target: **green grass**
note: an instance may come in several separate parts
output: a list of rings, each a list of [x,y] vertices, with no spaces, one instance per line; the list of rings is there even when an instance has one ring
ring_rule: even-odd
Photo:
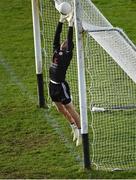
[[[9,178],[17,179],[18,178],[33,178],[37,179],[41,178],[80,179],[91,179],[110,178],[117,179],[136,178],[136,172],[123,172],[87,171],[83,171],[82,154],[82,148],[76,148],[71,139],[70,132],[67,121],[63,117],[58,114],[54,108],[47,110],[37,108],[37,95],[35,71],[32,27],[31,4],[29,0],[1,0],[0,3],[0,178],[4,179]],[[121,0],[113,1],[99,1],[97,0],[96,3],[114,23],[118,22],[127,31],[129,36],[136,42],[135,27],[135,12],[131,10],[131,1],[125,4]],[[123,19],[118,20],[117,16],[113,16],[114,12],[116,10],[116,3],[117,3],[120,15]],[[133,0],[133,8],[136,4]],[[127,12],[129,12],[129,17],[127,13]]]

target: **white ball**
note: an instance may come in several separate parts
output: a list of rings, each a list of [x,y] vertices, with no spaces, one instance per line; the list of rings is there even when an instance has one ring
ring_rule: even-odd
[[[66,15],[70,13],[72,9],[71,5],[67,2],[64,2],[60,4],[59,7],[59,12],[64,15]]]

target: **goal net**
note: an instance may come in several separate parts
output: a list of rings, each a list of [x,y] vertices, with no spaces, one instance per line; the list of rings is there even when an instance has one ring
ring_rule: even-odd
[[[87,91],[88,89],[87,95],[88,105],[91,111],[92,120],[91,125],[93,132],[93,142],[91,143],[93,152],[92,162],[100,169],[130,169],[136,168],[136,125],[136,54],[136,48],[132,42],[128,38],[122,30],[113,27],[94,5],[91,1],[87,0],[85,1],[81,1],[82,5],[82,21],[83,27],[87,34],[85,39],[86,43],[84,52],[85,52],[86,73]]]
[[[92,163],[95,168],[108,170],[131,169],[136,169],[136,72],[136,49],[134,45],[120,28],[114,28],[90,0],[81,0],[81,11],[82,25],[84,30],[83,37],[85,61],[86,82],[89,126],[90,140],[90,154]],[[59,15],[54,6],[54,0],[40,0],[41,33],[42,39],[43,54],[45,61],[45,81],[47,86],[49,80],[48,71],[52,57],[52,46],[55,29],[59,18]],[[78,91],[76,55],[76,48],[74,48],[74,55],[67,75],[67,79],[70,84],[73,101],[77,108],[79,108]],[[67,31],[67,23],[63,28],[62,41],[65,39]],[[58,4],[64,0],[57,0]],[[68,2],[73,3],[72,0],[67,0]],[[45,91],[48,92],[48,86]]]

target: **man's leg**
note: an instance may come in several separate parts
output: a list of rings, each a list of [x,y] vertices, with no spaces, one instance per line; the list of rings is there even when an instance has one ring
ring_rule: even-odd
[[[78,128],[78,129],[75,130],[75,134],[76,138],[75,136],[76,140],[77,138],[76,145],[77,146],[81,145],[82,141],[81,133],[80,118],[79,114],[78,114],[73,105],[72,102],[66,105],[65,106],[70,115],[72,116]]]
[[[57,108],[57,110],[65,116],[68,120],[72,129],[73,139],[74,142],[78,137],[79,135],[79,130],[78,129],[75,121],[71,115],[66,108],[67,107],[62,104],[63,103],[58,102],[55,102],[55,104]]]
[[[69,104],[65,105],[65,107],[74,120],[76,124],[79,129],[81,128],[80,121],[80,117],[76,110],[75,109],[75,108],[72,103],[71,101]]]
[[[60,102],[55,102],[55,104],[57,108],[57,110],[61,113],[67,118],[70,123],[71,124],[75,123],[74,119],[73,118],[69,112],[67,110],[64,105]]]

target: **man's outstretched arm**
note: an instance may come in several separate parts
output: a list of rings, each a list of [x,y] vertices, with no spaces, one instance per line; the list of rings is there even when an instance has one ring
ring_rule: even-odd
[[[60,15],[60,18],[55,32],[53,44],[53,51],[58,50],[60,47],[60,35],[62,31],[62,27],[64,22],[66,18],[66,16],[62,15]]]
[[[63,23],[62,22],[58,22],[58,23],[55,33],[53,44],[53,51],[58,50],[60,47],[60,35],[62,31],[62,27]]]
[[[73,16],[73,12],[71,12],[71,13],[67,19],[68,21],[69,26],[68,30],[67,41],[67,49],[68,53],[70,51],[72,51],[73,47],[73,27],[74,21]]]
[[[72,51],[73,47],[73,27],[71,26],[69,26],[67,38],[67,52]]]

